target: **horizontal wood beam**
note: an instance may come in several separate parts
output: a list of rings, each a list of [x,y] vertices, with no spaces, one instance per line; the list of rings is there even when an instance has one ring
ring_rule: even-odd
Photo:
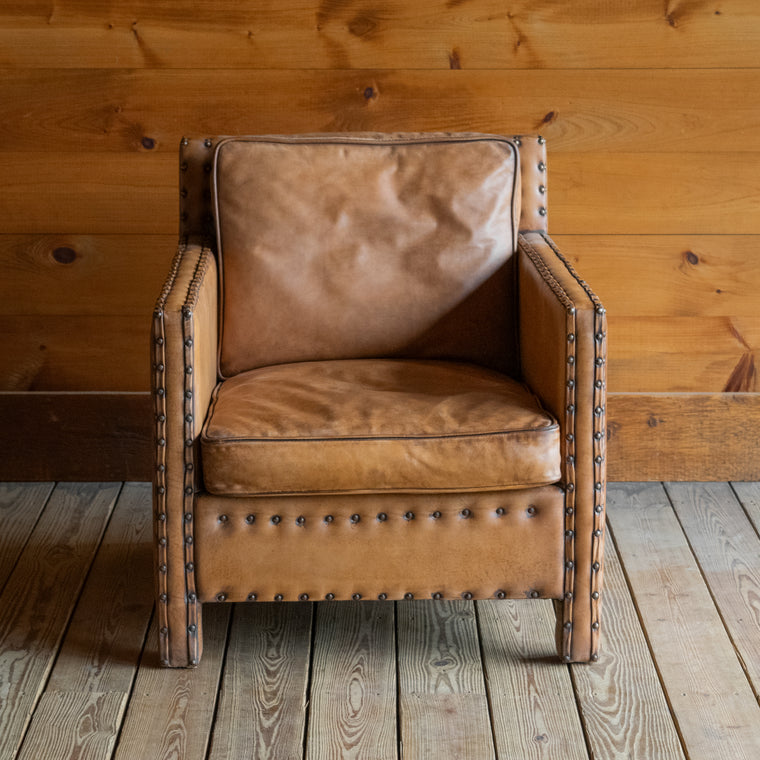
[[[738,393],[630,394],[612,393],[608,399],[608,473],[610,481],[687,480],[760,480],[760,445],[756,434],[760,423],[760,393]],[[17,393],[0,393],[0,418],[5,422],[0,437],[0,480],[28,481],[39,480],[149,480],[151,476],[151,401],[148,393]]]

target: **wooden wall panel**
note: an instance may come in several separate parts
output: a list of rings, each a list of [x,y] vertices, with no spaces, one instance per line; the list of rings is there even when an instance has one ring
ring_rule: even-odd
[[[760,99],[760,7],[752,0],[723,0],[713,3],[640,0],[624,3],[476,0],[392,0],[371,4],[358,0],[193,0],[128,0],[114,4],[96,0],[10,0],[0,6],[0,157],[4,180],[0,187],[0,313],[3,325],[0,390],[44,392],[23,397],[60,420],[108,392],[108,403],[134,410],[132,393],[146,391],[149,313],[177,241],[177,145],[182,134],[380,130],[434,130],[544,133],[549,146],[550,230],[608,307],[610,331],[609,389],[611,474],[616,478],[731,476],[752,471],[741,464],[756,452],[745,438],[760,419],[753,393],[759,390],[755,367],[760,330],[757,296],[760,279]],[[698,429],[715,453],[712,467],[705,465],[706,447],[696,457],[661,454],[691,450],[697,411],[712,422]],[[75,401],[60,390],[98,392]],[[112,464],[122,456],[114,433]]]
[[[750,94],[760,91],[760,69],[733,70],[728,88],[724,69],[663,70],[654,79],[650,70],[583,69],[579,70],[306,70],[183,70],[67,69],[0,70],[0,87],[4,93],[2,151],[60,152],[166,152],[175,157],[178,137],[184,132],[223,134],[361,130],[432,130],[504,132],[543,132],[550,141],[550,152],[699,153],[706,164],[717,153],[741,153],[760,140],[760,101]]]
[[[197,0],[190,2],[127,0],[116,3],[99,0],[58,0],[52,7],[48,0],[5,0],[0,11],[0,48],[3,52],[3,65],[15,67],[130,68],[217,68],[222,57],[225,67],[253,69],[324,68],[434,68],[537,69],[594,68],[749,67],[758,66],[758,8],[755,0],[731,0],[719,2],[668,2],[643,0],[615,3],[586,0],[563,3],[545,0],[474,0],[389,0],[373,3],[342,0],[283,2],[279,0]]]

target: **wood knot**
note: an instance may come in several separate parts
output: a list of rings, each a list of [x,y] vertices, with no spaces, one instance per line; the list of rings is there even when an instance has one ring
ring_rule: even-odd
[[[358,37],[365,37],[370,35],[377,29],[377,22],[368,16],[358,15],[349,22],[348,29],[351,34]]]
[[[699,264],[699,258],[697,254],[690,250],[686,250],[683,254],[684,259],[691,265],[695,266]]]
[[[77,256],[76,251],[69,247],[64,246],[55,248],[52,252],[52,257],[57,263],[64,264],[70,264],[74,262]]]
[[[452,70],[456,69],[457,70],[461,69],[461,62],[459,50],[455,47],[448,56],[449,60],[449,66]]]

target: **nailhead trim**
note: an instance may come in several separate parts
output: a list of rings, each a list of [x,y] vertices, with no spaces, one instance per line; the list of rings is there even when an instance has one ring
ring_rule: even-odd
[[[522,249],[565,310],[565,334],[567,338],[565,345],[565,400],[564,429],[568,431],[565,436],[565,449],[563,459],[565,463],[563,477],[565,496],[565,552],[563,622],[562,652],[571,653],[572,641],[572,623],[569,628],[565,625],[572,622],[574,597],[573,592],[575,579],[576,491],[575,487],[576,469],[576,411],[577,407],[576,392],[576,368],[575,357],[577,329],[576,312],[574,303],[550,269],[539,252],[524,236],[520,236],[520,245]],[[542,162],[539,166],[539,171],[544,171],[546,167]],[[538,596],[538,592],[530,592],[531,597]]]

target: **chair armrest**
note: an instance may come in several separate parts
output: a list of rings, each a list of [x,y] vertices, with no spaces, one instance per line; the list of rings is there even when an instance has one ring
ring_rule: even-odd
[[[568,660],[592,660],[598,650],[598,603],[601,581],[606,482],[605,446],[606,442],[606,311],[586,283],[579,277],[548,236],[542,233],[528,233],[520,236],[518,244],[519,332],[522,378],[560,422],[561,431],[563,485],[566,493],[565,596],[565,619],[558,632],[564,639],[563,650]],[[576,611],[568,610],[567,599],[575,600]]]
[[[154,510],[158,577],[158,620],[161,637],[161,659],[167,664],[187,663],[200,658],[200,650],[192,651],[194,637],[186,639],[185,631],[198,625],[195,613],[196,596],[193,572],[193,514],[194,494],[202,485],[197,441],[217,379],[217,272],[215,259],[211,249],[198,240],[187,239],[181,243],[153,313],[152,332],[152,387],[155,416]]]

